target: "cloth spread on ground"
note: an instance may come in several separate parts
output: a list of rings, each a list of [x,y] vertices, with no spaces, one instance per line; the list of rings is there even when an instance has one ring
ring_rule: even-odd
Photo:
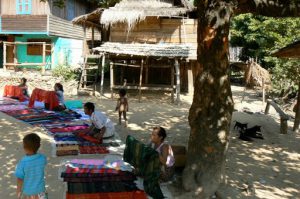
[[[28,107],[33,108],[34,102],[35,101],[39,101],[49,104],[49,109],[52,110],[59,105],[59,102],[55,91],[46,91],[41,89],[35,88],[32,93],[29,102]]]
[[[129,135],[126,139],[126,144],[123,157],[124,161],[128,162],[129,163],[140,171],[140,175],[144,178],[144,184],[145,192],[151,196],[152,197],[156,199],[164,198],[164,197],[161,190],[159,185],[159,181],[160,171],[161,167],[158,154],[155,150],[148,146],[140,142],[133,137]]]
[[[4,91],[3,96],[6,97],[14,97],[18,99],[18,100],[22,102],[25,101],[25,96],[23,92],[22,88],[18,87],[20,86],[7,85],[4,87]]]
[[[147,197],[144,191],[132,191],[130,192],[117,192],[105,193],[79,194],[71,194],[67,193],[66,198],[67,199],[147,199]]]

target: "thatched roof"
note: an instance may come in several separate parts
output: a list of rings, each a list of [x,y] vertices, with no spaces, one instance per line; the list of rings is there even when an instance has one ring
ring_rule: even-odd
[[[271,55],[282,58],[300,58],[300,40],[298,41],[293,43],[288,45],[288,46],[285,47],[280,49]]]
[[[110,53],[118,55],[130,55],[134,56],[153,57],[161,57],[176,58],[174,57],[181,58],[191,59],[195,60],[197,56],[196,52],[197,46],[193,46],[185,44],[150,44],[128,43],[121,43],[111,42],[107,42],[98,47],[94,48],[93,50],[100,52]]]
[[[115,23],[119,23],[119,22],[128,24],[128,29],[130,29],[138,22],[145,19],[148,16],[158,16],[156,17],[165,16],[169,17],[173,16],[177,16],[185,14],[189,11],[192,11],[194,8],[188,0],[181,0],[181,5],[175,6],[174,4],[174,0],[122,0],[121,2],[110,8],[105,10],[101,16],[100,23],[104,24],[108,26]]]
[[[101,15],[104,10],[103,8],[99,8],[94,11],[90,13],[83,15],[77,17],[72,20],[72,23],[76,25],[84,26],[85,25],[86,27],[99,26],[99,20]]]
[[[271,77],[268,71],[255,62],[249,62],[247,66],[245,68],[245,79],[246,85],[250,87],[257,86],[263,86],[263,81],[267,88],[269,88],[271,83]]]

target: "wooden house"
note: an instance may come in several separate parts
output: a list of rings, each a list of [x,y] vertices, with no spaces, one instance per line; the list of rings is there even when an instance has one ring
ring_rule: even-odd
[[[79,63],[84,46],[82,37],[86,35],[87,40],[93,38],[100,41],[100,31],[95,30],[92,37],[92,30],[84,31],[84,27],[72,25],[71,20],[76,17],[87,13],[95,9],[95,5],[84,0],[65,0],[65,6],[61,8],[54,5],[54,0],[43,1],[37,0],[0,0],[0,37],[3,44],[0,49],[0,67],[9,68],[40,66],[50,69],[60,64],[69,65],[75,65]]]
[[[108,60],[110,67],[110,83],[111,91],[121,88],[134,89],[138,89],[141,94],[141,90],[160,90],[171,91],[173,96],[175,90],[177,102],[180,100],[180,92],[193,92],[193,77],[198,73],[197,60],[197,17],[191,1],[187,0],[122,0],[121,2],[110,8],[98,13],[98,16],[88,14],[74,19],[73,23],[82,25],[86,22],[85,27],[88,22],[99,24],[98,20],[100,17],[100,24],[103,26],[101,34],[108,29],[108,37],[103,37],[102,44],[98,47],[94,48],[94,51],[104,56],[104,60]]]

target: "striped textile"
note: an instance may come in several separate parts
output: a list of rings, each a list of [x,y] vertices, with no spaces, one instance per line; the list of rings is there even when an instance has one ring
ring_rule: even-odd
[[[80,194],[73,194],[67,193],[66,195],[66,199],[147,199],[147,197],[144,191],[133,191],[129,192],[119,192],[113,193],[115,192],[107,193],[98,193]]]
[[[108,147],[100,146],[79,146],[79,150],[80,154],[105,154],[109,153],[108,149],[106,148]]]

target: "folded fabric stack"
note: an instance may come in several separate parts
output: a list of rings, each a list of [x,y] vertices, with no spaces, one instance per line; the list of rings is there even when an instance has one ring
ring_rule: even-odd
[[[136,176],[132,173],[130,168],[121,160],[112,161],[108,161],[103,159],[74,159],[65,165],[65,170],[61,174],[61,176],[66,183],[67,181],[67,188],[66,199],[106,199],[115,198],[130,199],[134,198],[141,199],[146,199],[147,197],[144,191],[138,189],[135,184]]]
[[[10,97],[15,98],[22,102],[23,101],[25,101],[26,96],[25,98],[22,88],[18,86],[9,85],[5,85],[3,95],[5,97]]]
[[[124,161],[129,163],[135,168],[139,170],[139,174],[144,180],[143,182],[144,188],[147,194],[156,199],[160,199],[164,198],[161,190],[159,185],[159,181],[161,166],[158,153],[150,147],[137,140],[133,137],[129,135],[126,139],[126,144],[123,156]]]

